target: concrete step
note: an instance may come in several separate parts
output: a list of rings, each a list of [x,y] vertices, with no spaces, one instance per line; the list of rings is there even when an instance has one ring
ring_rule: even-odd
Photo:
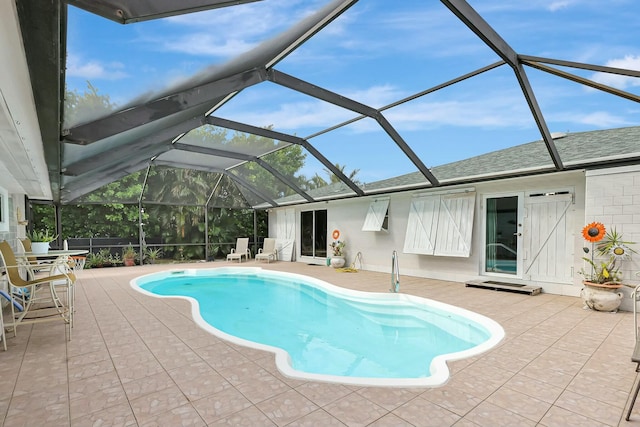
[[[492,280],[473,280],[465,282],[465,287],[471,287],[489,289],[499,291],[536,295],[542,293],[542,288],[538,286],[511,283]]]

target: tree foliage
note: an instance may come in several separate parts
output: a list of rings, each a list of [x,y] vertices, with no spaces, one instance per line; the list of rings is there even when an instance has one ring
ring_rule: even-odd
[[[253,205],[266,202],[261,195],[274,199],[295,195],[294,189],[271,173],[267,167],[273,167],[289,181],[305,190],[313,189],[340,182],[327,168],[328,180],[317,174],[308,179],[301,173],[306,161],[306,154],[301,146],[241,132],[234,132],[221,128],[205,125],[191,131],[183,137],[182,142],[204,147],[217,148],[247,154],[261,152],[260,161],[240,162],[232,168],[219,167],[217,171],[208,171],[162,167],[152,167],[147,171],[137,171],[82,197],[76,205],[63,206],[61,210],[62,238],[87,237],[118,237],[137,242],[141,215],[144,232],[148,240],[159,241],[168,245],[164,251],[166,256],[181,259],[203,258],[206,235],[213,255],[224,256],[235,243],[236,237],[253,237],[254,217]],[[117,107],[107,95],[100,94],[96,87],[88,82],[85,92],[67,91],[65,98],[65,125],[70,126],[110,114]],[[35,228],[55,230],[55,211],[53,206],[34,205],[33,214]],[[258,237],[268,234],[267,211],[256,211]],[[207,209],[209,229],[205,230],[205,209]],[[348,176],[353,180],[359,170],[354,170]],[[337,168],[344,172],[345,166],[336,164]],[[138,203],[146,208],[141,214]],[[247,186],[257,189],[254,193]]]
[[[105,116],[116,109],[116,105],[111,101],[109,95],[101,95],[96,87],[87,81],[87,88],[84,93],[80,93],[76,90],[65,92],[64,111],[65,127],[70,127],[96,118]]]

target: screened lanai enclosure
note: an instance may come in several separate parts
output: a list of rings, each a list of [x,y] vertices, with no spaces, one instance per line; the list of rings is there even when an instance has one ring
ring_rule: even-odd
[[[140,211],[170,206],[202,207],[201,219],[209,223],[208,209],[247,209],[264,211],[274,207],[461,184],[468,182],[583,168],[602,160],[600,154],[576,160],[562,156],[562,137],[568,133],[637,125],[640,54],[637,50],[638,22],[623,1],[603,9],[596,3],[531,2],[508,6],[499,1],[459,0],[389,2],[385,0],[259,1],[188,0],[178,1],[71,0],[46,2],[16,2],[49,174],[51,193],[31,196],[51,200],[58,206],[92,203],[126,203]],[[525,143],[535,144],[543,161],[530,166],[524,157],[519,168],[498,164],[479,172],[454,173],[442,165]],[[629,154],[609,162],[638,163],[637,150],[630,149]],[[113,184],[134,190],[113,192]]]

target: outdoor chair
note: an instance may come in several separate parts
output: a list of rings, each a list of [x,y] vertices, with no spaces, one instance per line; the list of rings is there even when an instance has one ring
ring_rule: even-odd
[[[26,271],[26,279],[34,279],[38,273],[44,273],[51,274],[53,266],[52,262],[48,260],[46,261],[40,261],[34,256],[29,256],[25,258],[26,262],[21,262],[23,271]],[[23,239],[17,239],[17,244],[18,252],[24,252],[22,253],[32,252],[32,246],[31,241],[28,237]]]
[[[635,333],[635,347],[631,357],[631,361],[636,364],[635,373],[640,372],[640,344],[639,335],[640,331],[638,327],[638,315],[640,314],[638,311],[638,302],[640,302],[640,285],[637,285],[631,295],[633,302],[634,331]],[[636,378],[632,396],[625,419],[629,421],[635,402],[640,391],[640,378]]]
[[[238,238],[237,240],[236,247],[231,249],[231,253],[227,254],[227,261],[233,260],[237,259],[241,263],[244,256],[247,261],[250,257],[250,251],[248,247],[249,243],[249,238]]]
[[[16,312],[16,304],[11,304],[11,323],[6,323],[5,327],[13,327],[14,337],[17,333],[17,326],[21,324],[29,324],[60,320],[65,322],[69,328],[69,339],[71,339],[71,331],[73,311],[73,288],[76,278],[72,271],[65,269],[61,269],[59,274],[48,275],[30,280],[23,279],[20,275],[20,270],[22,266],[17,259],[11,247],[7,241],[1,241],[0,246],[0,259],[3,263],[11,299],[16,298],[16,294],[21,294],[22,311]],[[62,290],[66,295],[62,295]]]
[[[6,335],[5,330],[3,318],[3,311],[1,303],[0,306],[0,338],[2,341],[4,351],[7,351],[6,339]]]
[[[265,238],[263,244],[263,248],[259,249],[255,257],[256,261],[261,260],[265,260],[269,263],[271,259],[277,260],[276,242],[276,238]]]

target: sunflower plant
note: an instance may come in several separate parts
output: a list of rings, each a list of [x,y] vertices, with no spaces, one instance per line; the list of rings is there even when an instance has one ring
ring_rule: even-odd
[[[637,252],[630,247],[634,242],[624,241],[621,233],[618,233],[616,229],[608,232],[603,224],[599,222],[594,222],[585,226],[581,232],[585,240],[591,243],[591,248],[586,246],[582,248],[585,254],[590,254],[590,258],[586,256],[582,259],[590,265],[590,271],[586,271],[582,268],[579,273],[584,276],[585,280],[594,283],[601,284],[613,282],[620,282],[622,279],[622,273],[620,269],[621,262],[629,258],[631,254]],[[603,260],[594,260],[594,251],[600,257],[606,258]]]
[[[344,249],[346,245],[346,243],[343,239],[343,241],[339,240],[334,240],[330,245],[331,249],[334,256],[344,256]]]

